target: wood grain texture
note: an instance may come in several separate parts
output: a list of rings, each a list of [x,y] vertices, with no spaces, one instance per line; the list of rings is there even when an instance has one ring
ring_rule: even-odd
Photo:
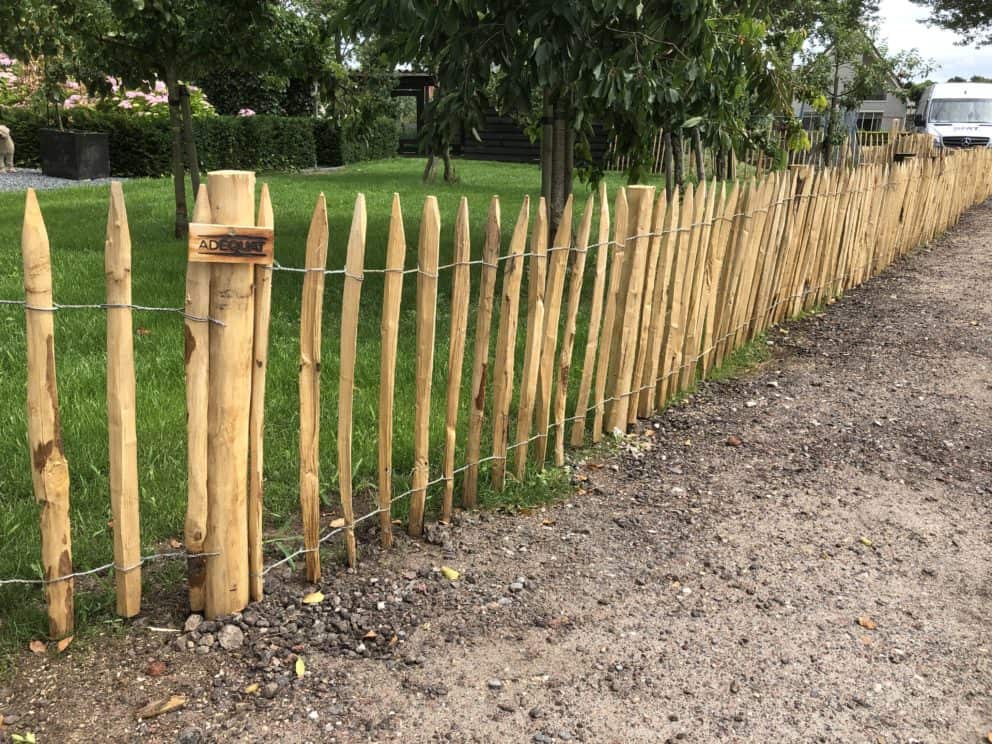
[[[299,382],[300,414],[300,500],[306,558],[306,570],[308,581],[317,582],[321,575],[319,547],[320,517],[320,474],[319,470],[321,335],[326,262],[328,246],[328,229],[325,197],[321,192],[312,215],[306,245],[305,267],[307,271],[303,281],[301,309]]]
[[[593,385],[602,320],[608,261],[612,252],[609,242],[610,215],[605,182],[601,183],[599,191],[599,212],[598,233],[595,247],[590,249],[595,251],[596,259],[586,344],[584,352],[580,383],[576,403],[572,433],[570,441],[573,447],[579,447],[584,443],[590,396]]]
[[[45,592],[50,638],[62,638],[73,633],[74,626],[74,582],[72,578],[54,581],[73,573],[69,511],[69,468],[63,451],[56,370],[54,335],[54,316],[51,311],[30,309],[53,307],[53,295],[49,239],[34,189],[27,189],[21,241],[26,308],[27,385],[28,437],[32,467],[32,481],[35,498],[40,507],[41,563],[45,581]]]
[[[426,490],[429,479],[429,432],[436,323],[436,313],[438,278],[438,262],[440,231],[440,216],[436,198],[430,195],[425,201],[420,228],[418,257],[419,263],[417,294],[416,367],[416,392],[414,434],[414,465],[412,479],[408,531],[411,536],[418,537],[422,534],[426,499]]]
[[[185,547],[188,554],[187,573],[190,609],[194,612],[202,612],[205,606],[206,559],[196,555],[203,552],[207,529],[208,494],[207,490],[209,370],[209,354],[210,328],[208,323],[185,318],[185,363],[187,442],[187,506],[184,530]],[[207,318],[210,312],[211,265],[200,262],[187,263],[184,311],[192,317]],[[212,218],[206,184],[200,184],[192,219],[198,222],[207,222]]]
[[[441,510],[441,521],[445,523],[451,522],[454,494],[454,478],[458,417],[469,310],[471,243],[469,227],[469,212],[467,198],[461,197],[455,223],[451,300],[451,315],[446,393],[445,444],[442,471],[444,482]]]
[[[215,554],[207,557],[207,568],[205,613],[211,619],[242,610],[249,600],[248,538],[247,513],[249,430],[249,404],[251,388],[254,320],[253,299],[254,266],[247,264],[219,264],[212,264],[210,316],[219,322],[210,324],[208,427],[208,503],[206,552]],[[208,188],[212,222],[216,224],[255,224],[254,174],[246,171],[223,171],[208,173]]]
[[[392,457],[394,402],[398,334],[406,250],[406,240],[399,194],[394,193],[392,202],[387,245],[381,324],[380,330],[382,347],[380,365],[378,466],[378,490],[380,541],[383,548],[389,548],[393,543],[391,508],[392,498]]]
[[[269,332],[271,314],[272,272],[271,267],[262,265],[254,268],[254,298],[253,359],[249,421],[249,481],[248,504],[249,593],[252,601],[260,601],[264,595],[262,574],[264,557],[263,553],[264,449],[265,395],[268,360]],[[258,226],[274,229],[274,216],[268,184],[262,184],[257,215]]]
[[[519,299],[524,269],[523,254],[525,250],[529,225],[530,196],[525,196],[513,231],[507,257],[504,264],[499,320],[494,360],[493,399],[493,449],[492,484],[497,491],[504,489],[507,462],[510,410],[514,386],[515,344],[519,319]]]
[[[132,285],[131,241],[123,192],[119,182],[111,182],[105,250],[107,309],[107,380],[109,480],[113,525],[116,602],[117,615],[127,618],[137,615],[141,607],[141,554],[136,421],[136,399],[132,311],[131,307],[111,307],[132,304]]]
[[[500,249],[500,227],[501,216],[499,198],[494,196],[490,202],[483,252],[473,357],[469,419],[466,447],[466,460],[467,466],[463,483],[462,503],[465,508],[475,507],[477,501],[482,432],[485,418],[486,394],[490,367],[489,363],[490,341]]]
[[[364,278],[364,261],[366,246],[367,216],[364,194],[359,193],[356,198],[348,243],[343,284],[340,347],[337,446],[340,502],[345,523],[344,532],[346,553],[348,564],[352,568],[357,565],[357,548],[354,530],[352,443],[353,427],[353,409],[358,329],[362,285]]]

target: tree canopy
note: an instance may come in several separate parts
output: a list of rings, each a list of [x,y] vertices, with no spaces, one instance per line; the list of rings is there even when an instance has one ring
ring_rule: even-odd
[[[917,4],[930,10],[930,23],[958,34],[963,42],[984,46],[992,44],[992,5],[986,0],[912,0]]]

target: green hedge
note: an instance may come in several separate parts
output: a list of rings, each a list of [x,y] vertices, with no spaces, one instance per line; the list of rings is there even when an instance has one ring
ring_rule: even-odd
[[[397,119],[386,116],[379,116],[368,125],[359,129],[350,126],[342,135],[341,142],[341,151],[343,162],[348,163],[392,157],[396,155],[399,145],[400,128]]]
[[[324,119],[259,115],[248,117],[224,116],[197,117],[193,124],[202,169],[291,170],[309,168],[317,164],[329,166],[394,156],[398,148],[399,126],[392,118],[380,117],[361,130],[343,135],[335,123]],[[125,115],[80,108],[65,112],[65,127],[108,133],[112,174],[124,177],[160,176],[170,172],[171,146],[169,122],[166,117]],[[21,109],[0,107],[0,123],[8,124],[16,144],[15,161],[21,167],[39,167],[38,129],[49,126],[43,116]]]

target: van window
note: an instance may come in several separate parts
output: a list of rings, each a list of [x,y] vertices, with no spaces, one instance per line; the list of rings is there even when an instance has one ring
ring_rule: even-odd
[[[970,99],[933,99],[929,105],[929,121],[933,123],[992,123],[992,100]]]

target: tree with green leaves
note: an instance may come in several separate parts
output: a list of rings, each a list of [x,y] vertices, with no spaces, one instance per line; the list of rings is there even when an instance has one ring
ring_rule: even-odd
[[[927,8],[930,12],[929,22],[933,25],[952,31],[960,36],[962,42],[980,46],[992,45],[992,5],[986,0],[912,0],[917,4]]]
[[[907,97],[906,81],[926,75],[930,67],[915,50],[891,54],[877,38],[877,0],[818,0],[811,6],[813,23],[808,43],[801,54],[796,76],[796,98],[808,102],[825,116],[825,132],[823,146],[824,159],[829,162],[840,144],[846,141],[848,133],[844,121],[845,113],[856,111],[864,100],[880,93]]]
[[[76,0],[70,26],[105,71],[129,84],[157,78],[165,83],[168,95],[172,148],[172,165],[176,206],[174,230],[177,237],[186,236],[188,220],[185,179],[184,157],[191,176],[194,194],[199,180],[199,170],[192,129],[192,119],[184,103],[185,83],[208,71],[217,69],[270,71],[290,67],[295,44],[301,37],[301,18],[276,0],[96,0]]]
[[[753,64],[749,73],[759,77],[769,72],[761,37],[765,28],[744,17],[736,7],[722,7],[717,0],[642,2],[638,0],[611,0],[578,3],[559,0],[539,0],[528,5],[502,0],[346,0],[349,20],[355,33],[377,35],[396,61],[424,65],[436,76],[439,91],[430,106],[423,142],[434,152],[443,151],[460,131],[476,137],[489,106],[527,116],[538,104],[542,151],[542,192],[548,199],[553,223],[557,221],[572,183],[572,170],[576,163],[584,175],[595,178],[598,173],[588,154],[593,122],[601,123],[615,136],[620,151],[631,155],[635,164],[630,175],[636,181],[658,130],[675,122],[691,126],[690,106],[703,98],[720,103],[706,86],[722,84],[719,79],[732,65],[734,83],[742,80],[736,65]],[[719,117],[730,113],[730,106],[720,109]]]

